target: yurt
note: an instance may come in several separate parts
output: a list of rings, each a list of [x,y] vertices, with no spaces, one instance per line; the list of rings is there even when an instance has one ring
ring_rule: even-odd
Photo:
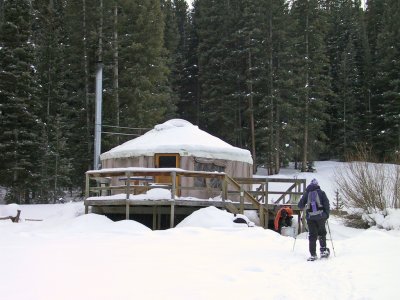
[[[180,119],[173,119],[161,124],[157,125],[151,130],[141,136],[126,142],[100,155],[102,168],[144,167],[147,168],[179,168],[192,171],[212,171],[224,172],[232,177],[252,177],[252,167],[253,161],[250,152],[247,150],[235,147],[212,135],[200,129],[196,126],[187,121]],[[180,182],[181,186],[210,186],[215,188],[220,183],[214,182],[211,178],[209,182],[197,178],[182,178]],[[182,190],[181,196],[206,197],[214,196],[200,191],[188,191]]]

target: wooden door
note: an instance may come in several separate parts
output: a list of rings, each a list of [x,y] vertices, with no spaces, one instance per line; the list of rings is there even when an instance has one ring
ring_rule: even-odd
[[[180,166],[180,155],[178,154],[174,154],[168,153],[166,154],[155,154],[155,167],[158,168],[179,168]],[[172,180],[171,176],[156,176],[155,181],[156,183],[165,184],[172,184]],[[178,177],[176,181],[176,185],[177,187],[179,182],[179,178]]]

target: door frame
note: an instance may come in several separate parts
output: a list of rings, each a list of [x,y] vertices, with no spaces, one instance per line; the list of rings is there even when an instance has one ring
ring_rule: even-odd
[[[178,153],[156,153],[154,156],[154,165],[156,168],[160,168],[160,157],[175,157],[175,167],[172,168],[180,168],[180,154]],[[165,184],[172,184],[172,177],[170,176],[155,176],[154,181],[156,182],[154,183]],[[176,176],[175,187],[176,185],[176,192],[179,197],[180,195],[180,190],[179,188],[180,184],[180,180],[179,176]],[[171,168],[173,167],[168,167]]]

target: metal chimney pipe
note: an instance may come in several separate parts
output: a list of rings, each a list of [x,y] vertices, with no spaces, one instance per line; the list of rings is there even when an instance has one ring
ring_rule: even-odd
[[[95,108],[95,128],[94,151],[94,161],[93,165],[94,169],[95,170],[101,169],[100,168],[101,138],[102,124],[102,80],[103,66],[102,62],[97,62],[96,83],[96,97]]]

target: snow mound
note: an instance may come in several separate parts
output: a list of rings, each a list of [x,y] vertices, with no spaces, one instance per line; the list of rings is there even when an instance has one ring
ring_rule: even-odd
[[[115,222],[113,227],[116,232],[123,233],[129,233],[148,232],[152,232],[152,230],[144,225],[138,222],[131,220],[121,220],[123,221],[119,221]]]
[[[18,210],[21,210],[21,207],[17,204],[13,203],[11,204],[5,205],[1,205],[0,208],[0,217],[8,217],[13,216],[11,217],[16,217]],[[22,215],[22,210],[21,213]]]
[[[63,227],[65,231],[70,232],[79,232],[100,231],[107,231],[113,222],[113,221],[106,217],[106,216],[94,214],[90,213],[92,214],[87,214],[77,217],[66,222]]]
[[[193,126],[191,123],[185,120],[181,119],[172,119],[168,121],[167,121],[162,124],[159,124],[154,127],[154,128],[156,131],[160,131],[178,127],[186,127]]]
[[[148,232],[152,230],[138,222],[131,220],[124,220],[115,222],[105,216],[91,213],[85,215],[79,216],[64,223],[61,227],[61,231],[69,233],[110,233],[112,234],[117,233],[128,234]]]
[[[177,228],[188,227],[218,228],[221,227],[248,227],[248,224],[238,223],[233,222],[235,218],[233,214],[219,209],[213,206],[208,207],[200,209],[194,212],[182,221],[176,226]],[[248,220],[246,216],[240,215],[243,217]]]

